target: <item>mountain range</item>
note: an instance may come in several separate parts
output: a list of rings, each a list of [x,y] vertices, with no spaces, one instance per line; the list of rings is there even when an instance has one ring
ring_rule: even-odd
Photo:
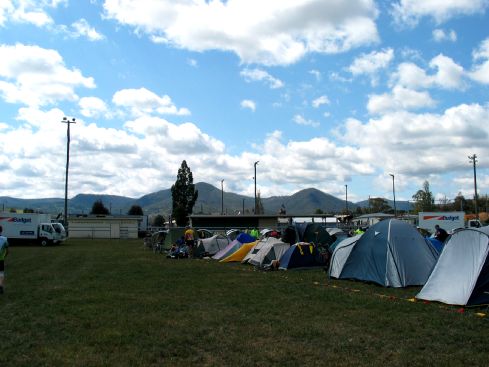
[[[70,214],[89,214],[95,201],[101,200],[112,214],[126,214],[132,205],[138,205],[142,208],[144,213],[149,215],[160,214],[166,216],[171,213],[172,202],[171,189],[165,189],[136,198],[111,195],[79,194],[68,200],[68,210]],[[260,198],[266,214],[276,214],[283,206],[288,214],[301,215],[309,215],[314,213],[319,209],[325,213],[338,213],[343,211],[346,206],[345,200],[343,200],[313,188],[308,188],[288,196],[274,196],[267,198]],[[220,189],[207,183],[199,182],[194,185],[199,193],[193,212],[197,214],[221,214],[223,194],[224,210],[225,214],[252,214],[254,206],[254,198],[229,192],[222,193]],[[23,209],[27,208],[46,213],[62,213],[64,209],[64,198],[21,199],[4,196],[0,198],[0,204],[3,210],[18,209]],[[348,202],[348,209],[353,212],[359,207],[368,207],[368,200],[356,203]],[[396,201],[397,210],[410,210],[410,204],[406,201]],[[387,200],[388,205],[393,206],[393,202]]]

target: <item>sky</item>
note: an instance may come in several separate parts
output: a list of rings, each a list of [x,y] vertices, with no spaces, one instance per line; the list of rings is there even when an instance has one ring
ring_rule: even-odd
[[[254,165],[257,161],[256,186],[262,197],[291,194],[312,187],[351,202],[376,197],[393,198],[393,182],[397,200],[410,200],[427,180],[436,199],[453,199],[461,192],[467,199],[474,196],[474,170],[468,156],[477,155],[477,183],[479,196],[489,192],[489,0],[226,0],[0,0],[0,195],[21,198],[64,198],[68,124],[62,118],[77,121],[70,125],[69,198],[81,193],[121,195],[134,198],[172,187],[183,159],[187,161],[195,182],[206,182],[230,192],[254,196]]]

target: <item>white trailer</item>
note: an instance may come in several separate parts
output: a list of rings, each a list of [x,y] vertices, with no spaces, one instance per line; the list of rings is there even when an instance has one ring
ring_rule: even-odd
[[[439,225],[440,227],[444,229],[448,232],[452,231],[458,228],[465,228],[465,223],[464,219],[466,214],[462,211],[463,212],[419,212],[419,221],[418,226],[423,229],[427,230],[432,233],[436,232],[435,231],[435,225]]]
[[[48,214],[30,213],[12,213],[2,212],[0,215],[0,224],[3,229],[3,235],[6,236],[11,243],[20,242],[36,242],[43,246],[50,244],[56,244],[62,242],[66,237],[66,233],[63,226],[59,223],[51,224],[51,216]]]

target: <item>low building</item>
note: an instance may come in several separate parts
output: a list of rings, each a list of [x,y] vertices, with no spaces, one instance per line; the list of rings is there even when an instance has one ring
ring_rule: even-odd
[[[366,214],[356,217],[351,220],[352,224],[356,227],[369,227],[385,219],[392,218],[395,216],[393,214],[379,213],[369,213],[371,214]]]
[[[81,216],[70,216],[68,219],[68,229],[70,238],[112,239],[134,239],[138,238],[138,229],[141,218],[140,216],[110,216],[88,215],[83,215]]]

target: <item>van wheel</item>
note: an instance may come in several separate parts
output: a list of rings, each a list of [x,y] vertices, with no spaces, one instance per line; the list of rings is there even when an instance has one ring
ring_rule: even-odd
[[[40,245],[44,247],[48,245],[48,240],[46,238],[42,238],[40,241]]]

